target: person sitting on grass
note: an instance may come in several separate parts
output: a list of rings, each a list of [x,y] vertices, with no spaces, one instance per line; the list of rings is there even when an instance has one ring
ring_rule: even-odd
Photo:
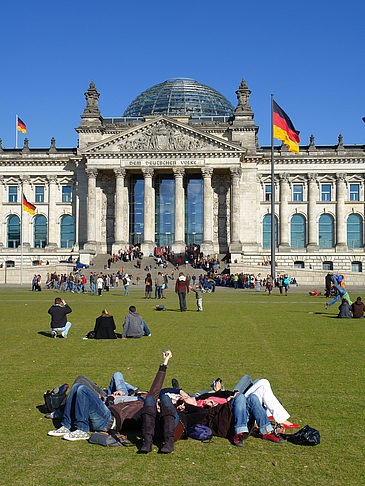
[[[348,319],[352,318],[352,308],[348,302],[344,299],[342,299],[342,302],[340,306],[339,307],[339,311],[338,318],[343,318]]]
[[[113,318],[106,309],[103,309],[101,315],[96,320],[94,329],[95,335],[95,339],[116,339],[117,337],[115,333],[116,326]]]
[[[364,318],[365,305],[364,304],[361,299],[361,297],[357,297],[356,302],[355,301],[352,305],[352,308],[353,318]]]
[[[56,297],[54,304],[50,308],[47,313],[51,315],[52,338],[56,338],[58,336],[58,332],[61,332],[61,336],[66,339],[71,326],[71,322],[69,322],[67,318],[67,314],[71,313],[72,309],[68,306],[64,300],[58,297]]]
[[[144,335],[150,337],[151,333],[147,326],[147,325],[140,315],[136,311],[136,307],[133,305],[129,307],[129,313],[125,317],[123,328],[122,339],[133,338],[140,338]]]

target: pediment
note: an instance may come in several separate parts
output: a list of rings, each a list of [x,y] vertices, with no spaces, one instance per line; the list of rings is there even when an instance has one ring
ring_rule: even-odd
[[[85,154],[105,154],[149,152],[216,152],[235,152],[240,153],[244,150],[232,143],[223,140],[213,135],[207,134],[195,128],[175,120],[171,120],[163,116],[127,130],[121,134],[114,135],[97,143],[92,144],[82,151]]]

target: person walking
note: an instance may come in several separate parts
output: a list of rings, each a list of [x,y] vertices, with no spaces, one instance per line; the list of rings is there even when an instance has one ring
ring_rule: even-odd
[[[124,296],[127,296],[129,292],[129,286],[131,279],[128,274],[125,274],[124,278],[123,276],[123,283],[125,291]]]
[[[151,274],[149,273],[147,273],[145,280],[145,297],[146,299],[150,299],[151,298],[152,288],[152,281]]]
[[[104,281],[101,275],[99,275],[96,282],[97,288],[98,296],[102,296],[102,292],[104,283]]]
[[[180,272],[179,275],[178,279],[176,281],[175,289],[175,293],[177,293],[179,298],[180,311],[183,312],[187,310],[186,299],[186,294],[189,293],[189,286],[183,272]]]

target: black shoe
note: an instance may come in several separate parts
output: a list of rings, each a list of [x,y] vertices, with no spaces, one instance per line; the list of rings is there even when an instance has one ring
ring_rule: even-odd
[[[172,379],[172,387],[176,389],[180,389],[180,387],[177,379],[173,378],[175,379]]]

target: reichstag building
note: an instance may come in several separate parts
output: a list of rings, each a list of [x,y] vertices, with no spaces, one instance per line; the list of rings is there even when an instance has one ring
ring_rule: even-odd
[[[0,261],[12,261],[17,266],[20,261],[21,186],[29,202],[36,206],[35,215],[23,212],[23,244],[24,264],[31,265],[37,258],[54,264],[72,255],[86,262],[96,254],[112,252],[131,244],[140,244],[145,256],[157,245],[169,245],[176,253],[183,252],[186,243],[199,243],[205,254],[231,254],[232,262],[256,265],[270,260],[271,216],[271,181],[270,170],[271,148],[259,146],[258,130],[250,103],[250,90],[243,79],[236,92],[236,108],[219,92],[192,79],[178,78],[168,80],[149,88],[132,101],[121,117],[118,108],[114,118],[103,117],[98,107],[99,93],[92,81],[85,94],[86,103],[77,132],[79,139],[77,148],[58,148],[53,138],[49,148],[32,148],[26,138],[21,149],[0,148],[0,221]],[[278,264],[294,267],[361,271],[364,259],[365,145],[344,145],[341,134],[334,146],[316,146],[313,134],[306,145],[301,145],[298,154],[289,152],[285,146],[275,147],[275,226]]]

